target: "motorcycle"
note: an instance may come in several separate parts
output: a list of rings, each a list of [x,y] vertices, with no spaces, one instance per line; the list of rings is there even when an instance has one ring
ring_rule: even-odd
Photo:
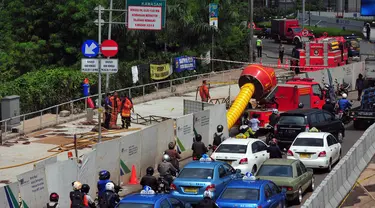
[[[162,194],[166,193],[170,193],[170,183],[169,183],[167,178],[164,176],[159,176],[158,180],[157,184],[158,183],[157,193],[161,193]],[[177,177],[178,173],[179,172],[172,172],[171,175],[173,178],[174,180]]]
[[[351,86],[350,83],[346,83],[344,82],[341,84],[338,83],[337,78],[335,81],[337,88],[336,93],[338,96],[342,96],[342,94],[346,93],[347,95]]]
[[[352,120],[352,119],[349,114],[349,109],[348,109],[344,111],[340,110],[338,113],[338,117],[343,123],[344,124],[349,124]]]

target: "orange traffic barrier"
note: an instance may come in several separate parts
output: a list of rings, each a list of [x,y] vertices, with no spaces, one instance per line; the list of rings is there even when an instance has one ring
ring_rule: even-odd
[[[129,184],[134,185],[140,184],[139,183],[136,176],[136,169],[134,165],[132,165],[131,178],[130,176]]]

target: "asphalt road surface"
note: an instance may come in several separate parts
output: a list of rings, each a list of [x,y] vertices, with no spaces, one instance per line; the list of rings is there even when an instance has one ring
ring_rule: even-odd
[[[347,127],[346,130],[345,134],[346,134],[342,144],[342,157],[344,157],[349,150],[362,135],[365,132],[363,131],[354,130],[354,129],[351,122]],[[316,189],[325,178],[328,174],[329,173],[322,170],[314,170],[315,182],[315,187]],[[310,192],[306,193],[305,193],[302,204],[309,198],[312,193]],[[299,206],[293,205],[295,206],[289,206],[294,208],[301,207],[299,204]]]
[[[274,43],[276,42],[272,39],[263,39],[262,44],[263,42],[263,53],[265,53],[269,56],[276,57],[278,57],[278,51],[279,43]],[[284,56],[291,56],[292,54],[292,50],[294,47],[294,45],[283,42],[284,47],[285,51]]]

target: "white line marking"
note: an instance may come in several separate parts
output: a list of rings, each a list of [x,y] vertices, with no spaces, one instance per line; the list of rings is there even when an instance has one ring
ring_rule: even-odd
[[[102,50],[118,50],[118,47],[102,47]]]

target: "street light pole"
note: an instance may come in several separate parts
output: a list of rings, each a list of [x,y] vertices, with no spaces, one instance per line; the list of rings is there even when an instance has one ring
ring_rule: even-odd
[[[108,40],[111,40],[112,22],[112,16],[113,4],[113,0],[110,0],[109,16],[109,20],[108,35]],[[109,79],[110,74],[108,73],[106,73],[106,80],[105,91],[108,92],[109,92]],[[109,57],[108,58],[109,60]]]
[[[98,107],[99,105],[98,114],[98,122],[99,126],[98,131],[98,141],[100,144],[101,140],[101,119],[101,107],[102,109],[101,100],[102,96],[101,89],[101,53],[99,52],[99,61],[98,84]],[[99,47],[101,44],[101,23],[102,25],[101,20],[102,7],[100,4],[98,7],[98,39]]]
[[[248,9],[249,21],[248,25],[250,26],[249,43],[249,62],[251,63],[253,62],[252,58],[253,50],[253,45],[252,41],[253,37],[253,0],[248,0]]]
[[[305,0],[302,0],[302,29],[304,29],[305,21]]]

